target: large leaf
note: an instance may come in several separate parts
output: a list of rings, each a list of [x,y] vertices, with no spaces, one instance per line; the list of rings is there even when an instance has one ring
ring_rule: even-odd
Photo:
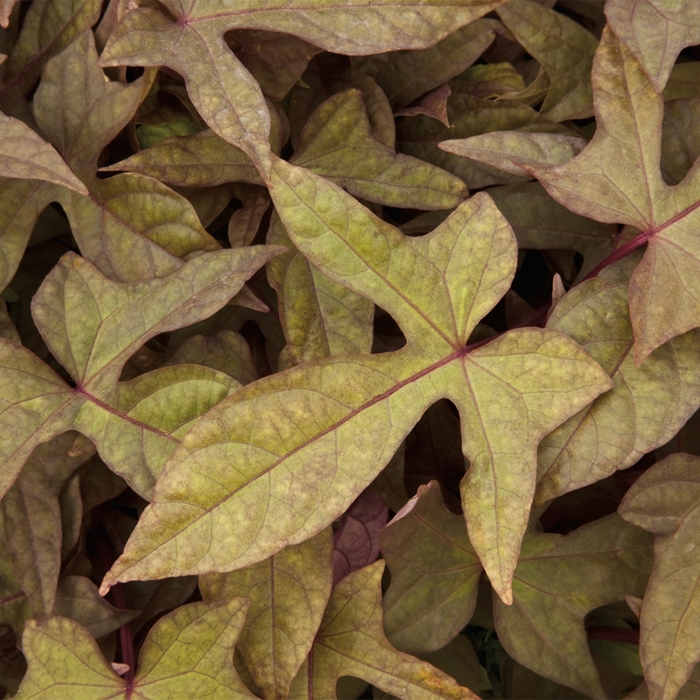
[[[610,375],[615,384],[613,390],[595,400],[591,405],[556,429],[541,442],[539,448],[537,502],[542,503],[557,496],[603,479],[615,471],[633,465],[645,454],[669,441],[683,426],[700,405],[700,331],[696,329],[673,339],[656,350],[639,366],[633,362],[634,341],[629,316],[627,287],[634,268],[641,256],[635,254],[575,288],[560,301],[546,326],[567,333],[583,346]]]
[[[378,562],[348,576],[334,589],[309,658],[292,685],[290,696],[296,700],[310,700],[314,698],[336,699],[336,684],[339,677],[347,675],[363,679],[392,695],[407,700],[436,700],[440,698],[477,699],[471,691],[458,685],[453,679],[429,664],[394,649],[384,635],[382,627],[381,596],[381,578],[384,567],[383,562]]]
[[[412,653],[435,651],[445,646],[469,621],[474,610],[481,567],[468,538],[463,518],[449,511],[444,504],[438,483],[433,481],[419,491],[388,525],[381,537],[382,553],[391,573],[391,583],[384,598],[384,629],[390,642],[399,649]]]
[[[627,251],[647,243],[646,254],[632,276],[629,287],[630,312],[635,341],[635,359],[638,364],[658,347],[670,339],[700,325],[700,250],[694,233],[699,215],[697,197],[700,168],[694,167],[680,184],[671,188],[664,183],[660,169],[661,127],[663,112],[663,100],[632,53],[608,28],[604,33],[596,55],[592,78],[597,126],[593,139],[577,157],[555,167],[524,166],[539,179],[552,196],[572,211],[603,222],[628,224],[642,232],[627,244]]]
[[[3,398],[0,485],[3,493],[9,488],[33,447],[72,426],[94,439],[107,463],[126,478],[138,492],[149,495],[158,472],[171,453],[189,422],[226,396],[238,384],[221,373],[201,367],[168,367],[117,385],[124,364],[133,353],[153,336],[205,318],[223,306],[241,287],[246,279],[277,251],[263,246],[201,255],[167,277],[134,285],[115,283],[103,277],[90,263],[72,253],[66,254],[43,282],[31,306],[35,322],[55,358],[65,366],[77,386],[71,388],[48,367],[23,347],[4,340],[0,341],[2,379],[13,389]],[[80,308],[81,316],[70,313],[72,308]]]
[[[501,4],[504,0],[471,0],[467,3],[441,0],[419,5],[400,0],[374,5],[358,0],[347,3],[324,3],[316,8],[292,2],[283,8],[270,7],[263,0],[230,1],[214,8],[205,0],[185,3],[181,0],[168,0],[165,4],[175,21],[150,8],[136,9],[128,13],[109,40],[102,57],[102,65],[165,65],[179,72],[185,79],[192,102],[208,124],[218,135],[243,149],[266,179],[270,168],[269,138],[270,118],[259,85],[229,49],[222,37],[226,31],[245,27],[288,33],[328,50],[353,54],[366,54],[400,48],[422,48],[438,41],[450,31],[479,17]],[[363,27],[361,39],[356,32],[359,26]]]
[[[640,656],[651,699],[674,698],[689,678],[700,657],[700,631],[698,627],[700,560],[695,552],[700,524],[700,485],[698,481],[700,458],[678,452],[655,464],[632,486],[620,505],[619,512],[626,520],[655,534],[655,563],[642,604],[641,619]]]
[[[513,583],[514,603],[508,607],[495,597],[494,604],[494,617],[499,640],[514,659],[537,673],[592,697],[606,697],[588,647],[584,618],[589,611],[612,602],[624,600],[627,595],[640,596],[644,591],[651,566],[650,537],[637,528],[628,526],[618,515],[611,515],[584,526],[566,536],[533,532],[526,536]]]
[[[118,581],[240,568],[259,561],[287,545],[305,541],[341,514],[387,463],[423,412],[440,398],[452,399],[461,413],[464,451],[472,466],[462,483],[462,499],[471,539],[496,589],[506,602],[511,600],[510,583],[533,496],[537,443],[547,433],[612,385],[608,377],[589,356],[563,334],[539,329],[515,330],[476,350],[465,347],[473,328],[507,290],[515,270],[516,246],[512,231],[488,196],[481,193],[463,204],[429,236],[410,239],[375,216],[332,183],[283,161],[275,161],[273,197],[277,209],[296,247],[327,276],[388,310],[409,339],[405,349],[380,355],[332,358],[283,372],[241,389],[188,434],[160,479],[154,502],[146,509],[124,553],[102,582],[103,592]]]
[[[157,622],[150,632],[143,646],[136,678],[130,683],[118,676],[104,657],[93,638],[81,625],[67,618],[55,617],[27,623],[23,637],[23,648],[29,667],[17,696],[18,700],[34,698],[79,697],[85,700],[127,699],[134,696],[148,700],[164,700],[175,697],[205,697],[220,700],[255,697],[243,685],[232,665],[232,650],[241,629],[248,606],[242,598],[208,604],[196,603],[181,607]]]
[[[332,536],[329,528],[299,545],[288,547],[264,561],[236,572],[201,576],[199,580],[200,589],[205,600],[210,601],[246,596],[251,597],[251,606],[237,646],[255,682],[266,698],[287,697],[291,683],[305,660],[314,642],[331,592],[332,574]]]
[[[638,0],[632,3],[622,0],[609,0],[605,7],[605,13],[608,21],[618,37],[623,40],[643,67],[658,92],[663,90],[679,53],[683,48],[700,43],[700,7],[695,3],[679,3],[672,0]]]

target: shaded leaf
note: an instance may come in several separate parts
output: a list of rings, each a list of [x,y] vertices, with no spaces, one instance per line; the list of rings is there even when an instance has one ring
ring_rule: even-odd
[[[640,656],[651,699],[676,697],[690,676],[700,657],[698,626],[698,577],[700,573],[698,558],[695,550],[698,536],[700,496],[698,477],[699,457],[678,453],[656,463],[633,484],[620,505],[619,512],[626,520],[655,534],[654,567],[644,597],[641,611]]]
[[[597,42],[594,36],[572,19],[539,3],[531,3],[524,0],[513,0],[498,9],[498,15],[517,40],[546,70],[550,80],[550,86],[540,111],[543,117],[556,121],[585,118],[593,115],[590,73]]]
[[[0,114],[0,176],[7,178],[45,180],[72,189],[83,194],[87,194],[87,190],[50,144],[46,143],[33,130],[17,119]]]
[[[340,93],[325,101],[312,115],[304,128],[299,146],[291,162],[326,178],[339,185],[356,196],[391,206],[425,209],[446,209],[455,207],[463,201],[467,193],[465,186],[458,178],[428,163],[394,152],[373,137],[360,92],[354,89]]]
[[[55,697],[59,694],[77,695],[86,700],[131,697],[133,692],[143,699],[164,700],[175,696],[225,698],[253,697],[241,682],[231,664],[232,650],[241,629],[248,605],[240,599],[209,604],[197,603],[182,607],[158,621],[149,634],[141,651],[139,669],[132,684],[119,677],[102,655],[94,640],[83,627],[67,618],[53,617],[43,621],[29,621],[23,637],[23,648],[29,667],[17,696],[20,700],[37,697]]]
[[[640,0],[634,3],[625,2],[625,0],[610,0],[605,7],[606,18],[616,35],[626,44],[645,70],[657,92],[662,92],[678,55],[683,48],[700,43],[700,7],[692,3],[678,3],[667,0]]]
[[[380,551],[379,537],[388,520],[388,508],[381,496],[374,491],[369,490],[362,493],[346,511],[334,533],[333,568],[333,581],[334,585],[351,573],[371,564],[377,559]]]
[[[694,126],[700,114],[700,98],[688,98],[673,100],[664,104],[663,130],[661,152],[661,170],[667,184],[675,185],[681,182],[690,170],[700,154],[700,136]]]
[[[268,278],[278,297],[280,321],[284,330],[288,350],[293,360],[297,363],[338,355],[357,353],[369,354],[372,344],[372,321],[374,313],[373,305],[365,298],[328,278],[294,247],[278,214],[273,212],[267,239],[268,244],[287,246],[289,251],[270,261],[267,267]]]
[[[209,601],[227,599],[245,595],[251,598],[251,606],[237,646],[256,683],[266,698],[287,697],[292,682],[312,647],[331,593],[333,540],[329,527],[314,537],[298,545],[287,547],[268,559],[241,570],[223,574],[209,574],[200,577],[200,589],[205,600]]]
[[[533,532],[526,536],[513,583],[514,604],[508,608],[494,595],[494,615],[499,640],[514,659],[542,676],[578,690],[591,697],[605,697],[588,646],[583,617],[590,611],[605,604],[624,599],[626,595],[642,595],[651,566],[650,537],[637,528],[628,526],[617,514],[587,524],[566,536]]]
[[[447,114],[447,100],[451,94],[451,87],[446,84],[425,96],[417,105],[399,110],[395,116],[414,116],[418,114],[423,114],[442,122],[446,127],[450,126]]]
[[[566,332],[591,354],[612,377],[615,387],[543,439],[539,446],[537,504],[600,480],[617,471],[634,465],[642,456],[670,440],[700,406],[700,333],[697,329],[675,338],[656,350],[639,366],[633,362],[633,337],[629,314],[627,287],[640,255],[633,255],[573,289],[557,306],[546,327]]]
[[[496,102],[480,99],[464,94],[454,94],[448,99],[447,114],[451,125],[449,129],[435,120],[421,115],[408,119],[400,119],[397,125],[397,148],[404,153],[434,164],[460,177],[469,188],[477,189],[492,185],[519,182],[530,179],[530,175],[517,175],[507,174],[497,168],[450,154],[439,148],[438,144],[447,140],[461,139],[496,131],[515,130],[527,132],[542,132],[570,136],[571,132],[562,126],[541,118],[537,112],[525,105],[515,102]]]
[[[77,434],[69,432],[57,437],[35,449],[17,480],[0,502],[5,530],[5,541],[15,574],[36,618],[53,614],[57,585],[62,558],[61,545],[61,512],[59,504],[59,494],[66,480],[90,455],[73,457],[69,453]]]
[[[411,499],[389,524],[381,535],[381,550],[391,573],[391,583],[384,597],[384,630],[390,642],[399,649],[411,653],[436,651],[450,642],[469,621],[476,605],[477,586],[482,569],[478,558],[469,541],[463,517],[450,512],[445,506],[437,482],[433,481],[419,489],[418,494]]]
[[[647,244],[646,254],[630,280],[630,308],[635,340],[635,359],[639,364],[655,349],[670,339],[700,325],[700,274],[700,260],[694,235],[697,216],[697,181],[700,176],[700,169],[694,168],[676,188],[669,188],[662,180],[659,166],[663,101],[630,51],[608,28],[604,33],[596,57],[592,77],[597,124],[593,139],[580,155],[559,166],[528,168],[542,183],[551,195],[571,210],[599,221],[628,224],[642,232],[630,247]]]
[[[205,368],[164,368],[116,386],[124,363],[140,346],[155,335],[200,320],[222,307],[260,265],[276,253],[273,249],[257,247],[201,255],[166,278],[133,285],[115,283],[103,277],[90,263],[69,252],[46,278],[31,304],[35,322],[55,358],[64,365],[77,385],[73,390],[48,367],[25,348],[0,340],[0,366],[12,391],[4,398],[1,439],[2,493],[8,489],[33,447],[73,425],[95,441],[106,463],[129,479],[136,490],[149,495],[157,474],[190,422],[230,392],[236,384],[224,375]],[[82,315],[69,314],[70,308],[81,308]]]
[[[372,77],[384,91],[393,107],[397,109],[406,106],[422,95],[445,83],[469,67],[493,41],[496,31],[503,26],[496,21],[489,19],[481,19],[464,26],[428,48],[420,50],[385,53],[354,60],[355,65]]]
[[[332,594],[307,664],[303,666],[292,686],[290,699],[336,698],[336,684],[339,677],[348,675],[364,679],[380,689],[406,700],[428,700],[439,698],[477,698],[471,691],[458,685],[453,679],[427,663],[396,650],[387,641],[382,629],[381,596],[381,578],[384,567],[383,561],[350,574],[337,585]]]
[[[44,2],[32,3],[24,19],[21,32],[4,68],[4,83],[0,89],[0,104],[6,112],[24,120],[32,121],[24,98],[34,86],[46,62],[70,44],[77,35],[94,24],[99,18],[102,4],[100,0],[68,0],[64,2]]]
[[[336,186],[300,168],[276,160],[272,197],[294,243],[314,265],[335,281],[367,297],[391,313],[409,340],[405,348],[389,354],[332,358],[300,366],[242,388],[210,414],[210,420],[189,432],[160,479],[155,501],[146,509],[123,554],[102,582],[103,592],[118,581],[213,571],[245,567],[318,532],[345,511],[390,459],[423,412],[441,397],[455,402],[462,418],[463,449],[472,466],[462,484],[462,498],[471,539],[491,579],[505,600],[510,600],[510,584],[533,493],[537,443],[547,433],[610,386],[610,380],[591,359],[563,334],[539,329],[514,330],[473,351],[464,348],[473,328],[509,288],[516,264],[516,244],[511,230],[487,195],[481,193],[464,203],[430,236],[410,239],[375,216]],[[518,469],[513,469],[513,455],[518,455]]]

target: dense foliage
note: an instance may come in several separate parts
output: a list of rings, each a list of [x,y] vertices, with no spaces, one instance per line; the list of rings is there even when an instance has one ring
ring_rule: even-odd
[[[649,0],[0,0],[0,590],[0,695],[28,698],[305,698],[695,698],[700,692],[700,441],[700,166],[700,2]]]

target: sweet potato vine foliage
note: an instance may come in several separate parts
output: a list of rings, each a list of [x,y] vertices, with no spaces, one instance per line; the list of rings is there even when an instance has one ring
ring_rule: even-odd
[[[700,696],[700,440],[700,3],[671,0],[392,0],[0,0],[0,611],[0,698],[244,698],[321,700],[367,698],[695,698]]]

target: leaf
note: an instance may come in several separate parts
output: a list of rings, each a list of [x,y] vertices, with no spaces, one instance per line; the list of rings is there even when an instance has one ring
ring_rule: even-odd
[[[638,529],[628,526],[618,515],[611,515],[583,526],[565,537],[560,535],[534,532],[526,536],[513,583],[514,604],[508,608],[494,596],[494,616],[498,637],[507,651],[515,660],[541,675],[593,697],[606,697],[589,651],[583,619],[589,611],[611,602],[624,600],[626,595],[642,595],[651,565],[650,537]]]
[[[448,101],[447,114],[451,125],[449,129],[433,119],[423,116],[399,120],[397,127],[397,150],[436,165],[460,177],[471,190],[497,184],[505,184],[525,181],[529,176],[505,174],[502,170],[449,154],[439,148],[438,144],[447,140],[459,139],[506,130],[521,130],[527,132],[542,132],[569,136],[573,133],[562,126],[541,118],[533,109],[516,102],[493,102],[476,98],[467,94],[453,94]]]
[[[407,700],[430,700],[440,698],[478,698],[471,691],[458,685],[453,679],[429,664],[394,649],[387,641],[382,630],[381,597],[381,578],[384,567],[382,561],[350,574],[337,585],[332,594],[307,664],[302,669],[292,685],[290,699],[337,698],[335,690],[338,677],[348,675],[366,680],[382,690]]]
[[[699,572],[697,556],[694,551],[697,540],[700,497],[697,475],[700,458],[678,452],[657,463],[647,471],[633,484],[620,505],[619,512],[626,520],[655,534],[654,547],[654,567],[643,599],[641,615],[640,657],[649,691],[649,699],[674,698],[689,678],[700,657],[697,628],[697,611],[700,600],[697,593]]]
[[[441,150],[485,163],[514,175],[526,175],[530,167],[559,165],[575,157],[588,144],[584,139],[557,133],[524,133],[516,131],[500,131],[474,136],[469,138],[443,141],[437,145]]]
[[[73,389],[26,349],[0,339],[0,365],[3,369],[3,379],[14,389],[4,400],[2,416],[3,434],[0,443],[2,494],[9,488],[34,446],[74,426],[95,440],[106,463],[126,477],[138,492],[149,494],[157,474],[189,422],[223,398],[235,385],[231,379],[206,368],[164,368],[117,386],[125,361],[154,335],[200,320],[222,307],[260,265],[277,252],[273,249],[256,247],[201,255],[167,277],[133,285],[115,283],[103,277],[90,263],[69,252],[46,278],[31,304],[35,322],[54,357],[66,367],[77,386]],[[81,315],[69,314],[70,308],[81,308]]]
[[[427,486],[423,486],[389,524],[381,535],[381,550],[391,573],[391,583],[384,597],[384,630],[390,642],[399,649],[411,653],[436,651],[449,643],[470,620],[475,607],[478,582],[482,569],[468,538],[463,517],[449,512],[444,504],[438,483],[432,480]]]
[[[414,116],[418,114],[423,114],[442,122],[446,127],[450,126],[447,114],[447,100],[451,94],[451,87],[446,84],[425,96],[417,105],[399,110],[395,116]]]
[[[15,574],[35,616],[42,617],[53,613],[61,561],[61,513],[59,505],[59,494],[66,480],[90,455],[73,457],[68,453],[76,438],[76,433],[65,433],[35,449],[17,480],[0,502],[5,530],[5,541]]]
[[[314,537],[298,545],[287,547],[268,559],[241,570],[222,574],[210,574],[199,577],[200,590],[206,601],[228,599],[243,595],[251,597],[251,607],[237,645],[252,676],[266,698],[287,697],[292,682],[312,647],[331,593],[332,573],[332,536],[328,527]]]
[[[318,107],[305,126],[298,148],[290,162],[303,167],[334,182],[356,196],[391,206],[425,209],[446,209],[455,207],[463,201],[467,193],[465,186],[458,178],[434,166],[414,158],[396,153],[373,137],[360,91],[354,89],[337,94]]]
[[[604,372],[568,338],[556,332],[533,329],[513,331],[476,350],[464,348],[473,328],[507,290],[515,270],[516,244],[511,230],[487,195],[480,194],[464,203],[428,237],[410,239],[376,217],[332,183],[283,161],[275,161],[273,201],[295,245],[323,273],[390,312],[409,339],[405,348],[393,353],[332,358],[300,366],[242,388],[188,434],[159,481],[156,499],[144,512],[123,554],[102,582],[103,592],[118,581],[148,578],[242,568],[317,533],[345,511],[387,463],[423,412],[440,398],[450,398],[461,412],[464,452],[473,465],[462,484],[462,497],[471,539],[492,581],[506,601],[510,599],[510,583],[533,492],[536,444],[550,430],[611,386]],[[222,476],[220,464],[237,465]],[[212,488],[212,473],[217,472],[217,488]],[[518,468],[514,470],[512,454],[518,454]]]
[[[700,142],[696,130],[692,127],[700,110],[700,99],[695,98],[673,100],[664,104],[664,113],[661,155],[661,170],[667,184],[676,185],[684,179],[700,154]]]
[[[556,121],[587,118],[593,114],[591,92],[590,75],[593,57],[597,44],[596,38],[574,20],[539,3],[530,3],[523,0],[512,0],[497,11],[501,20],[530,55],[537,59],[547,72],[551,84],[540,110],[543,117]]]
[[[640,255],[633,255],[573,289],[558,305],[546,326],[567,333],[592,355],[610,375],[615,385],[613,390],[595,400],[591,405],[556,429],[540,443],[538,463],[538,485],[535,501],[540,504],[565,493],[599,481],[618,470],[634,465],[643,455],[668,442],[683,426],[700,405],[700,333],[697,329],[675,338],[656,350],[639,366],[633,362],[633,336],[629,317],[627,287]]]
[[[377,560],[380,552],[379,537],[388,520],[388,508],[381,496],[375,492],[370,490],[362,493],[347,510],[334,533],[333,568],[333,584],[335,585],[349,574],[373,563]]]
[[[646,254],[631,278],[629,303],[635,342],[635,362],[640,363],[655,349],[670,339],[700,325],[699,284],[700,259],[694,236],[697,216],[697,181],[700,176],[700,169],[694,168],[680,184],[671,189],[663,182],[659,168],[663,101],[628,48],[606,28],[597,52],[592,77],[597,126],[593,139],[580,155],[561,165],[553,167],[528,167],[552,196],[572,211],[603,222],[628,224],[642,231],[631,247],[647,244]]]
[[[662,91],[668,79],[677,57],[682,49],[700,42],[700,9],[694,3],[677,3],[667,0],[644,0],[631,4],[627,3],[622,0],[612,0],[605,5],[605,15],[613,31],[626,45],[645,70],[657,92]]]
[[[50,144],[42,140],[33,130],[17,119],[0,114],[0,176],[7,178],[43,180],[69,188],[86,195],[87,190]]]
[[[94,178],[98,157],[106,145],[111,142],[129,121],[151,85],[143,77],[129,84],[107,80],[98,64],[98,57],[92,32],[88,30],[81,33],[59,54],[50,60],[44,68],[41,81],[33,100],[34,114],[39,126],[76,174],[87,184]],[[84,187],[76,191],[87,194]]]
[[[82,626],[68,619],[56,616],[43,621],[29,621],[23,637],[23,648],[29,667],[17,696],[18,700],[40,697],[55,697],[59,694],[78,696],[86,700],[131,697],[133,693],[145,700],[158,700],[180,696],[190,697],[233,698],[253,697],[241,682],[231,664],[232,650],[241,629],[248,605],[242,599],[209,604],[195,603],[179,608],[157,622],[144,642],[137,674],[132,685],[119,677],[102,655],[94,640]]]
[[[284,330],[288,351],[295,362],[300,363],[332,356],[354,353],[369,354],[372,344],[372,321],[374,313],[373,305],[365,298],[330,279],[314,266],[294,247],[284,226],[277,213],[273,212],[267,239],[268,244],[287,246],[288,251],[270,262],[267,268],[268,279],[278,295],[280,321]]]
[[[488,192],[513,229],[520,249],[549,250],[564,249],[575,250],[583,255],[584,260],[578,275],[580,280],[612,252],[617,236],[617,230],[613,225],[600,223],[569,211],[547,194],[546,190],[537,182],[492,187]]]
[[[479,19],[453,32],[433,46],[420,50],[383,53],[354,60],[354,64],[375,80],[384,91],[394,108],[404,107],[422,95],[445,83],[469,67],[493,41],[495,34],[503,26],[493,19]]]
[[[94,24],[99,18],[102,3],[98,0],[68,0],[64,2],[44,2],[34,3],[27,11],[19,37],[5,65],[4,74],[4,83],[0,89],[0,104],[6,112],[23,120],[27,118],[31,121],[25,97],[34,86],[46,62],[70,44],[77,35]]]

